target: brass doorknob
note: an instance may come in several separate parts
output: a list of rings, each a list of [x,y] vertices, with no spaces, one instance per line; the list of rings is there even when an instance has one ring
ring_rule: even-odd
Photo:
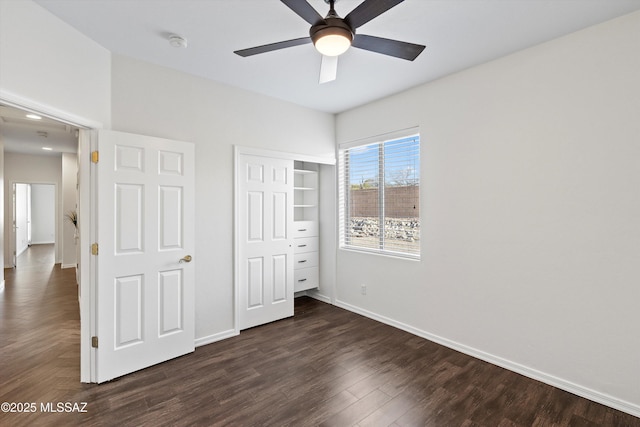
[[[187,263],[192,261],[192,256],[190,255],[186,255],[186,256],[180,259],[179,262],[180,263],[187,262]]]

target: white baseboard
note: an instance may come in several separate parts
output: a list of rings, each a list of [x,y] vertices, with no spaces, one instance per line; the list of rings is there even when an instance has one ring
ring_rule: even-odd
[[[0,291],[3,291],[5,286],[5,280],[2,280],[2,282],[0,282]]]
[[[232,330],[225,331],[215,334],[195,339],[195,347],[198,347],[209,344],[229,338],[236,336],[240,333],[236,329],[230,329]]]
[[[332,303],[331,299],[327,296],[322,294],[318,291],[312,290],[308,291],[307,291],[306,295],[317,300],[324,302],[328,304],[332,304]]]
[[[482,351],[448,339],[432,334],[394,320],[360,308],[341,301],[336,300],[335,305],[339,307],[397,328],[476,358],[501,367],[566,391],[579,396],[640,418],[640,406],[620,399],[582,386],[566,380]]]
[[[61,269],[71,268],[75,268],[76,266],[76,264],[61,264]]]

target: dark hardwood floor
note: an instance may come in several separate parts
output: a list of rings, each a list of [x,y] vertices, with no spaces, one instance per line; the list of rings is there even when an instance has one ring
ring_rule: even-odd
[[[5,270],[6,286],[0,297],[0,402],[36,403],[36,413],[0,413],[0,426],[71,426],[75,425],[124,426],[352,426],[640,426],[640,419],[521,376],[377,322],[306,297],[296,299],[295,317],[244,331],[237,337],[198,348],[194,353],[101,385],[80,384],[79,379],[79,316],[74,271],[48,262],[21,263],[17,270]],[[85,413],[42,412],[42,405],[57,408],[57,402],[70,404],[69,409],[81,409],[86,401]]]

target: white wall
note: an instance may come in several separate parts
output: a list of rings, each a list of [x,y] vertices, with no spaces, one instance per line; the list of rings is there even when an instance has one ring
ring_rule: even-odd
[[[77,258],[75,232],[75,228],[71,222],[66,219],[66,215],[73,211],[77,211],[77,188],[78,166],[78,159],[76,154],[72,153],[62,153],[62,209],[61,211],[63,216],[62,235],[60,240],[62,257],[61,262],[62,268],[71,268],[76,266]]]
[[[55,184],[57,188],[61,188],[61,158],[58,156],[41,156],[12,153],[4,153],[4,193],[7,197],[4,200],[4,212],[5,218],[12,218],[11,186],[13,182],[51,184]],[[11,235],[10,221],[5,221],[4,235],[7,236],[4,243],[4,264],[7,268],[12,265],[10,254],[10,243],[9,239]],[[63,215],[56,215],[55,235],[59,237],[62,227]],[[56,244],[56,263],[61,262],[61,244]],[[60,203],[56,199],[56,212]]]
[[[106,50],[32,1],[0,0],[0,99],[57,116],[79,124],[96,125],[101,123],[106,126],[110,123],[110,53]]]
[[[420,262],[338,251],[337,299],[339,303],[460,349],[635,414],[640,416],[640,323],[639,319],[640,284],[640,142],[640,13],[634,13],[451,76],[337,116],[336,132],[340,143],[419,125],[422,144],[421,175],[422,257]],[[359,295],[360,283],[368,284],[367,296]]]
[[[55,243],[56,231],[56,189],[55,185],[49,184],[31,184],[31,244],[48,244]]]
[[[329,157],[334,157],[334,119],[332,115],[317,112],[263,96],[128,58],[114,55],[112,75],[112,123],[115,130],[194,142],[196,149],[196,252],[193,257],[196,264],[196,336],[200,344],[211,341],[234,328],[233,269],[233,180],[233,145],[237,145]]]

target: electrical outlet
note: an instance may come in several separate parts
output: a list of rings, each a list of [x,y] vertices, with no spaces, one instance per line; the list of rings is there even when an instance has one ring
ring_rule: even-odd
[[[361,287],[361,293],[362,295],[366,295],[367,293],[367,286],[364,284],[362,284]]]

